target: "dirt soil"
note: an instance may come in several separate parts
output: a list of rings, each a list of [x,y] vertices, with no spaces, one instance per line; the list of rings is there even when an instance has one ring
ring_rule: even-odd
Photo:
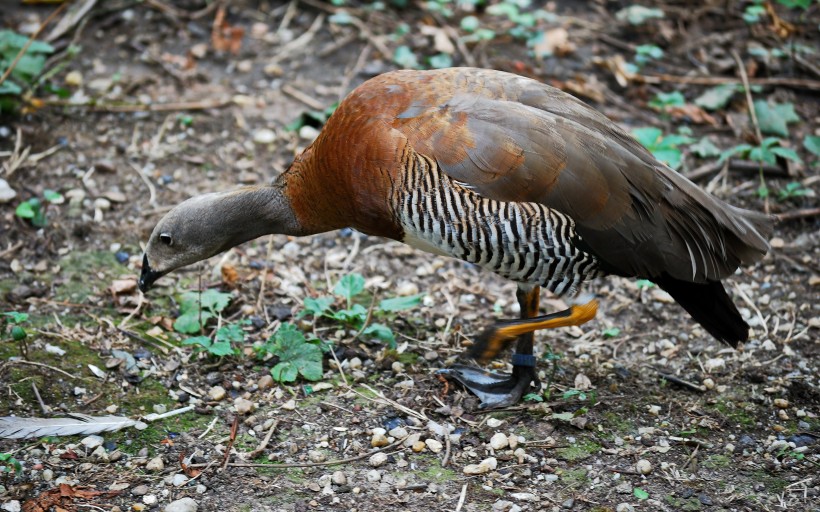
[[[0,118],[1,175],[18,196],[0,207],[0,313],[26,313],[24,341],[13,341],[10,320],[0,323],[0,416],[63,417],[68,413],[134,418],[191,406],[181,414],[112,433],[0,441],[0,452],[22,463],[20,470],[0,472],[0,509],[15,510],[164,510],[170,503],[189,496],[204,511],[401,510],[619,510],[820,510],[820,320],[820,222],[817,217],[818,159],[802,143],[806,135],[819,135],[817,2],[806,11],[767,1],[759,22],[744,21],[745,2],[645,2],[666,15],[635,26],[615,16],[629,2],[557,2],[521,7],[533,20],[517,17],[479,2],[385,3],[238,1],[225,10],[218,2],[102,1],[57,40],[49,81],[71,95],[64,100],[40,87],[24,112]],[[143,245],[161,214],[192,194],[270,182],[315,135],[326,109],[367,78],[412,62],[485,66],[532,76],[577,95],[629,129],[655,125],[666,135],[687,127],[696,142],[705,137],[722,150],[756,140],[745,93],[708,112],[693,100],[718,83],[686,77],[738,79],[735,51],[752,82],[754,99],[793,105],[798,118],[780,139],[802,159],[760,166],[736,159],[726,168],[684,144],[682,172],[731,204],[782,215],[766,259],[728,279],[727,288],[752,328],[749,342],[737,350],[716,343],[658,288],[631,279],[601,278],[592,288],[602,303],[597,319],[583,326],[537,334],[542,389],[518,407],[486,413],[466,390],[439,380],[434,371],[451,365],[480,330],[494,319],[516,317],[515,285],[460,262],[415,251],[399,243],[343,231],[303,239],[269,236],[166,278],[144,298],[135,288]],[[382,298],[425,293],[421,305],[379,319],[396,334],[396,350],[332,319],[297,318],[306,298],[326,295],[341,277],[355,273],[365,277],[364,307]],[[201,287],[231,293],[231,302],[205,331],[236,323],[245,331],[232,356],[218,358],[181,343],[189,336],[173,331],[183,292]],[[278,359],[258,359],[253,351],[287,320],[335,347],[325,354],[321,381],[277,384],[267,377]],[[3,2],[0,25],[23,32],[42,23],[55,6]],[[38,229],[14,213],[19,203],[55,190],[64,198],[45,205],[47,225]],[[649,104],[659,93],[682,92],[687,106],[661,113]],[[648,43],[664,51],[631,74],[624,67]],[[467,37],[471,15],[495,34],[478,43]],[[566,305],[544,294],[542,308],[549,312]],[[518,29],[544,32],[541,40],[515,37]],[[81,47],[72,60],[63,55],[69,43]],[[464,468],[489,460],[475,475]],[[490,367],[506,370],[505,356]],[[771,193],[761,198],[761,179]]]

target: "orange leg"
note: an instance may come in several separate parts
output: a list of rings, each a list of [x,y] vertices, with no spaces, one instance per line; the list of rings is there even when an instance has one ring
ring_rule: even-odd
[[[533,356],[534,331],[541,329],[580,325],[594,318],[597,308],[597,301],[593,300],[581,306],[573,306],[566,310],[546,315],[538,316],[540,291],[539,287],[529,288],[519,287],[517,297],[521,310],[521,319],[500,321],[489,328],[477,338],[476,343],[470,350],[470,355],[481,362],[486,363],[517,340],[516,350],[512,357],[513,371],[511,376],[486,371],[463,365],[456,365],[439,373],[460,382],[481,399],[481,408],[498,408],[514,405],[524,396],[533,381],[537,381],[535,368],[537,359]]]

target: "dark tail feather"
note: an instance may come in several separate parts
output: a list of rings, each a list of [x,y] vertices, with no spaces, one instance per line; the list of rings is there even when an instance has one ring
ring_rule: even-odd
[[[709,281],[705,283],[694,283],[676,279],[665,275],[660,278],[654,278],[655,283],[666,291],[700,324],[711,334],[716,338],[736,348],[739,343],[745,342],[748,338],[749,326],[742,318],[720,281]]]

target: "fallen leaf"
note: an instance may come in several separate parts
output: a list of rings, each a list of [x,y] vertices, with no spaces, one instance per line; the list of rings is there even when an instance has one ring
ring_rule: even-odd
[[[109,288],[113,295],[117,295],[134,292],[137,287],[137,282],[136,278],[129,278],[123,279],[114,280]]]
[[[231,265],[226,263],[222,265],[221,270],[221,275],[222,283],[230,287],[234,287],[238,280],[238,273],[235,268]]]
[[[716,119],[700,107],[694,104],[686,104],[679,106],[667,106],[665,110],[666,112],[676,119],[685,118],[696,124],[708,124],[712,126],[717,126],[717,122]]]

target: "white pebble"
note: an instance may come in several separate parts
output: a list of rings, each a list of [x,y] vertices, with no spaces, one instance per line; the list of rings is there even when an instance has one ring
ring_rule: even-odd
[[[500,450],[506,448],[509,444],[508,438],[505,434],[498,432],[492,436],[489,443],[491,447],[495,450]]]
[[[639,473],[643,475],[647,475],[651,473],[653,468],[651,462],[645,459],[640,459],[636,464],[636,469]]]
[[[156,471],[156,472],[164,470],[164,464],[163,460],[161,456],[157,456],[149,461],[144,468],[148,471]]]
[[[156,495],[151,494],[147,494],[142,497],[142,502],[146,505],[151,506],[157,503],[158,499],[157,499]]]
[[[467,475],[475,475],[484,474],[494,470],[497,468],[497,459],[494,457],[490,457],[477,464],[472,464],[464,467],[463,472]]]
[[[382,452],[380,452],[373,455],[369,458],[369,464],[374,467],[379,467],[383,465],[387,462],[388,458],[386,454]]]
[[[372,483],[377,482],[381,479],[381,473],[377,470],[374,469],[369,471],[366,475],[366,479],[367,481]],[[355,493],[355,488],[354,491]]]
[[[492,417],[488,419],[486,423],[488,427],[492,428],[496,428],[500,426],[500,425],[504,423],[504,420],[501,420]]]
[[[189,497],[185,497],[174,501],[170,503],[164,508],[164,512],[197,512],[198,508],[198,505],[196,501]]]
[[[439,453],[442,451],[443,447],[442,443],[434,439],[426,439],[425,442],[426,447],[433,453]]]

